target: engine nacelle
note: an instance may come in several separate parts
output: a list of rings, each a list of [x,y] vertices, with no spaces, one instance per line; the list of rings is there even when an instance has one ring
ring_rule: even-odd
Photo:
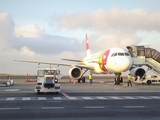
[[[133,68],[130,72],[130,75],[135,77],[138,76],[141,78],[146,76],[144,76],[145,74],[145,70],[144,69],[139,67],[137,67]]]
[[[69,75],[71,79],[79,79],[81,77],[82,73],[82,72],[81,68],[75,67],[71,68],[69,71]]]

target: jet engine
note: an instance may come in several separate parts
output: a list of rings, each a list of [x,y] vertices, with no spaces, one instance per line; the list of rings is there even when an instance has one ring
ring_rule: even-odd
[[[132,69],[131,68],[130,75],[135,77],[138,76],[141,78],[144,77],[145,73],[145,70],[144,69],[139,67],[136,67]]]
[[[82,72],[81,68],[77,67],[74,67],[69,70],[69,75],[71,79],[79,79],[81,77],[82,73]]]

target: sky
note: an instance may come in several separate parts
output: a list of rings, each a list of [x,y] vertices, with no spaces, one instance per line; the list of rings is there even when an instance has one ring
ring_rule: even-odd
[[[55,62],[60,62],[64,63],[67,61],[61,61],[62,58],[82,59],[86,56],[85,45],[85,36],[86,32],[88,35],[91,53],[97,52],[106,49],[113,47],[120,47],[125,48],[130,45],[145,45],[146,47],[150,47],[160,51],[160,0],[0,0],[0,58],[0,73],[17,74],[36,74],[37,64],[22,63],[18,63],[14,61],[15,59],[28,60],[42,61]],[[69,67],[60,67],[62,73],[67,74]],[[41,65],[41,67],[50,67],[47,65]]]

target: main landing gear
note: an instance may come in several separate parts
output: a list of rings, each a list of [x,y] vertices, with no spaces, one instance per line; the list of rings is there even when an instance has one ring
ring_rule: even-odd
[[[79,84],[82,80],[83,83],[85,83],[85,77],[82,76],[89,70],[87,69],[86,69],[79,79],[77,81]]]
[[[78,79],[77,81],[79,84],[82,80],[83,83],[85,83],[85,77],[82,77]]]

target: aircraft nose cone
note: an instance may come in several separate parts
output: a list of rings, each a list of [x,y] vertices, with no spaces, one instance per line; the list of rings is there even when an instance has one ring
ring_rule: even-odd
[[[129,70],[131,67],[132,63],[132,59],[130,58],[126,59],[125,59],[123,64],[124,66],[125,71]]]
[[[132,59],[129,57],[124,57],[126,58],[122,58],[117,61],[117,67],[119,68],[119,72],[124,72],[130,69],[130,68],[132,64]]]

